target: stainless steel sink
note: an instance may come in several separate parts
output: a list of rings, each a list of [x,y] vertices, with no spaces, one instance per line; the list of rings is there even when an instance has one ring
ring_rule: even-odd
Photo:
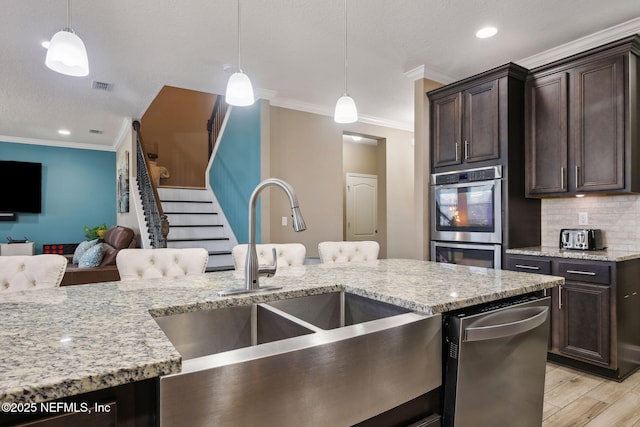
[[[190,359],[284,339],[314,332],[296,322],[275,313],[267,306],[259,304],[249,305],[185,313],[156,318],[155,320],[184,359]]]
[[[160,426],[254,425],[273,426],[354,425],[441,386],[441,315],[425,316],[400,307],[347,293],[338,292],[251,305],[172,315],[155,319],[184,359],[181,373],[160,377]]]
[[[271,302],[270,305],[320,328],[325,329],[332,329],[384,318],[410,312],[411,310],[349,293],[338,292],[316,295]]]

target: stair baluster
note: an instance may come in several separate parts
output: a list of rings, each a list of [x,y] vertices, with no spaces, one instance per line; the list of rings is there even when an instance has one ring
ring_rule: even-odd
[[[147,225],[152,248],[167,248],[167,237],[170,227],[167,217],[163,211],[157,191],[151,180],[147,162],[146,160],[147,156],[142,143],[142,139],[140,131],[140,121],[133,121],[133,127],[136,132],[136,150],[137,180],[145,217]]]

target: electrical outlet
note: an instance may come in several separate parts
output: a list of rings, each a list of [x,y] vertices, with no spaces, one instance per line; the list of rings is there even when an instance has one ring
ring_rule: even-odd
[[[588,225],[588,213],[586,212],[579,212],[578,215],[578,221],[579,225]]]
[[[286,216],[282,216],[281,219],[281,225],[283,226],[287,226],[288,218]]]

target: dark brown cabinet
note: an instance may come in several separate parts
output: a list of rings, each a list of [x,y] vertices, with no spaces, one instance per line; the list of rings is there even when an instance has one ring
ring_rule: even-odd
[[[640,192],[639,180],[631,171],[640,167],[638,148],[638,79],[639,64],[636,54],[640,46],[640,37],[634,36],[533,70],[527,79],[525,87],[525,118],[526,194],[530,197],[558,196],[591,193],[606,194]]]
[[[640,348],[640,332],[634,319],[639,319],[640,305],[639,285],[637,279],[640,272],[640,259],[627,260],[619,262],[578,260],[554,257],[543,257],[507,254],[506,270],[555,275],[565,277],[565,284],[551,290],[551,327],[549,343],[549,359],[572,366],[592,371],[597,374],[619,379],[625,377],[638,367],[638,359],[633,349]]]
[[[527,70],[514,64],[507,64],[500,67],[441,88],[428,93],[431,111],[432,171],[441,171],[445,170],[486,166],[492,164],[498,164],[508,145],[510,137],[516,139],[515,144],[520,144],[522,140],[514,128],[522,125],[522,86]]]
[[[596,285],[570,281],[559,289],[559,307],[558,326],[559,332],[557,342],[552,342],[551,351],[555,351],[559,354],[574,356],[607,366],[610,364],[610,331],[611,327],[610,314],[610,298],[608,286]]]

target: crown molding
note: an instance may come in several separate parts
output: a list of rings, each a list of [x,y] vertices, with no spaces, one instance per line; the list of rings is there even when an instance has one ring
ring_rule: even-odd
[[[640,33],[640,17],[639,17],[586,36],[517,61],[515,61],[517,64],[529,69],[535,68],[567,57],[605,44],[631,35]]]
[[[114,151],[113,146],[107,146],[99,144],[84,143],[72,141],[62,141],[46,139],[33,138],[29,138],[13,136],[0,135],[0,141],[5,142],[25,144],[50,146],[64,148],[84,149],[98,151]]]
[[[255,91],[255,98],[258,99],[263,99],[268,100],[270,101],[276,97],[277,93],[277,91],[263,88],[256,88]]]
[[[411,80],[414,81],[421,79],[428,79],[440,83],[447,84],[452,83],[460,79],[458,78],[439,71],[432,68],[427,68],[424,64],[412,69],[405,72],[404,71],[404,75]]]
[[[333,117],[334,113],[333,109],[329,109],[326,107],[319,105],[286,98],[280,98],[276,97],[269,102],[273,106],[295,110],[325,116]],[[414,132],[413,123],[409,123],[393,121],[372,116],[369,116],[358,114],[358,122],[362,123],[375,125],[390,128]]]

